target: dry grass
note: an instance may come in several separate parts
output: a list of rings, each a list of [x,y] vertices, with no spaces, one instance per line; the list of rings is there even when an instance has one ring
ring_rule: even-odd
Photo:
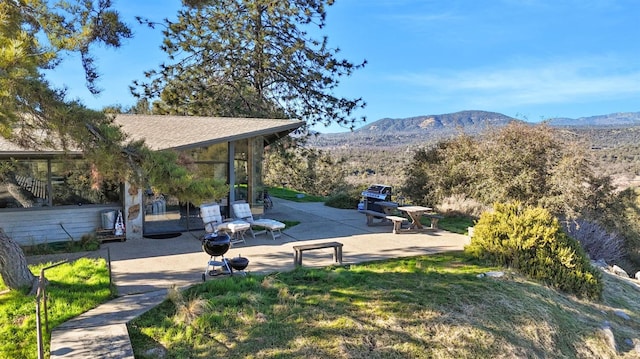
[[[129,325],[137,358],[143,358],[145,350],[158,346],[167,347],[169,357],[318,358],[636,358],[640,356],[627,342],[640,343],[640,304],[637,300],[640,290],[617,279],[607,277],[603,302],[591,302],[568,296],[509,273],[500,278],[477,278],[477,274],[496,269],[472,262],[462,254],[452,253],[357,265],[346,268],[306,269],[262,277],[227,278],[208,282],[190,289],[187,294],[208,299],[214,309],[192,322],[193,330],[180,329],[171,318],[176,309],[166,305],[149,313]],[[619,352],[612,351],[601,328],[605,320],[611,324]],[[615,314],[616,310],[625,311],[632,319],[625,320]]]
[[[491,208],[475,200],[468,198],[463,195],[453,195],[442,200],[442,203],[437,206],[437,210],[446,214],[460,214],[472,217],[479,218],[481,214],[491,209]]]

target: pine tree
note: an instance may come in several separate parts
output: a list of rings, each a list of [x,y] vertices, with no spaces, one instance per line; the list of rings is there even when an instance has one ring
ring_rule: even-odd
[[[110,127],[108,119],[102,114],[88,110],[78,103],[65,101],[65,90],[52,89],[43,77],[41,70],[55,68],[64,54],[72,52],[80,53],[88,87],[94,94],[99,92],[96,82],[99,77],[90,48],[97,43],[118,48],[121,39],[132,36],[129,28],[120,21],[118,13],[111,9],[110,0],[54,2],[45,0],[5,0],[0,3],[0,134],[24,146],[37,148],[43,145],[53,145],[66,149],[77,146],[86,149],[88,154],[99,152],[96,145],[99,141],[106,146],[103,152],[110,150],[112,145],[123,138],[117,129]],[[0,229],[0,274],[9,289],[28,288],[34,289],[35,278],[28,268],[22,251],[18,245]]]
[[[136,81],[131,89],[134,95],[154,100],[154,113],[190,115],[295,118],[305,120],[308,125],[336,123],[352,129],[357,120],[353,114],[355,110],[366,106],[362,98],[350,99],[338,97],[333,94],[341,77],[348,76],[365,65],[366,60],[358,65],[336,57],[340,50],[329,47],[327,37],[317,40],[308,33],[315,27],[321,29],[325,26],[326,13],[325,6],[333,4],[332,0],[289,0],[283,1],[261,0],[193,0],[185,2],[176,22],[165,20],[164,41],[162,48],[168,55],[169,62],[160,66],[159,70],[150,70],[145,75],[149,82]],[[151,26],[156,26],[148,20],[138,19]]]

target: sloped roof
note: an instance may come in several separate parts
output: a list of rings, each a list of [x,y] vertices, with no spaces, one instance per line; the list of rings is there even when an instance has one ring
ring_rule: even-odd
[[[305,123],[299,120],[275,119],[210,117],[186,116],[151,115],[117,115],[115,121],[130,138],[137,140],[144,139],[146,144],[153,150],[174,149],[184,149],[200,147],[218,143],[254,137],[259,135],[266,136],[274,135],[279,138],[286,135]]]
[[[115,123],[128,135],[130,140],[144,140],[148,147],[154,150],[177,149],[185,149],[201,147],[224,142],[228,142],[258,136],[265,136],[265,142],[269,143],[288,134],[304,124],[305,121],[281,119],[235,118],[186,116],[152,115],[136,115],[118,114],[115,119]],[[7,140],[0,136],[0,157],[16,156],[27,157],[58,155],[63,151],[48,150],[38,151],[21,147]]]

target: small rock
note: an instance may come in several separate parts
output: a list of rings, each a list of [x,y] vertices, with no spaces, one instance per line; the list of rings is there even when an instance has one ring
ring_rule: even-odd
[[[630,320],[630,319],[629,315],[624,312],[620,310],[616,310],[615,309],[614,314],[626,320]]]
[[[606,320],[601,327],[601,330],[606,339],[609,346],[613,351],[617,352],[617,349],[615,341],[615,337],[613,333],[612,329],[610,325]]]
[[[150,349],[145,352],[145,356],[156,358],[164,358],[166,355],[166,351],[164,348],[160,347],[155,347],[157,348],[152,348]]]
[[[627,272],[623,269],[616,265],[613,265],[611,271],[616,275],[628,278],[630,277]]]
[[[485,274],[483,273],[481,273],[476,276],[477,278],[481,278],[485,277]]]
[[[603,268],[608,268],[608,265],[604,259],[599,259],[595,261],[591,261],[591,264],[596,267]]]
[[[640,280],[640,271],[638,271],[637,273],[636,271],[635,278],[636,280]]]
[[[492,271],[490,272],[486,272],[486,274],[488,277],[492,277],[496,278],[504,276],[504,272],[498,271]]]

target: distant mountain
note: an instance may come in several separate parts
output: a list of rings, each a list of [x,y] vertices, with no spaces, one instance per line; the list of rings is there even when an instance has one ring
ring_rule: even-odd
[[[499,113],[483,111],[461,111],[455,113],[412,117],[399,119],[384,118],[347,133],[322,134],[311,140],[310,145],[316,147],[332,148],[345,147],[387,147],[410,146],[417,143],[422,144],[433,143],[461,133],[472,135],[476,135],[488,129],[502,127],[514,121],[522,121]],[[546,121],[553,126],[568,127],[590,131],[595,128],[612,127],[640,126],[640,112],[633,113],[619,113],[574,119],[566,118],[557,118]]]
[[[463,111],[447,114],[421,116],[399,119],[384,118],[364,126],[351,132],[343,133],[322,134],[310,141],[310,145],[316,147],[342,147],[346,146],[369,147],[384,146],[388,147],[403,146],[419,143],[427,143],[434,142],[462,133],[473,135],[493,127],[501,127],[513,121],[521,121],[499,113],[483,111]]]
[[[364,126],[354,131],[356,133],[378,133],[383,134],[394,133],[398,134],[409,133],[415,135],[422,133],[428,133],[434,130],[451,132],[462,130],[475,132],[486,129],[490,127],[500,127],[517,120],[499,113],[483,111],[461,111],[455,113],[436,115],[420,116],[401,119],[397,119],[385,118]]]
[[[565,118],[555,118],[548,121],[549,124],[555,126],[629,126],[640,125],[640,112],[628,112],[624,113],[615,113],[611,114],[586,117],[582,117],[577,119]]]

